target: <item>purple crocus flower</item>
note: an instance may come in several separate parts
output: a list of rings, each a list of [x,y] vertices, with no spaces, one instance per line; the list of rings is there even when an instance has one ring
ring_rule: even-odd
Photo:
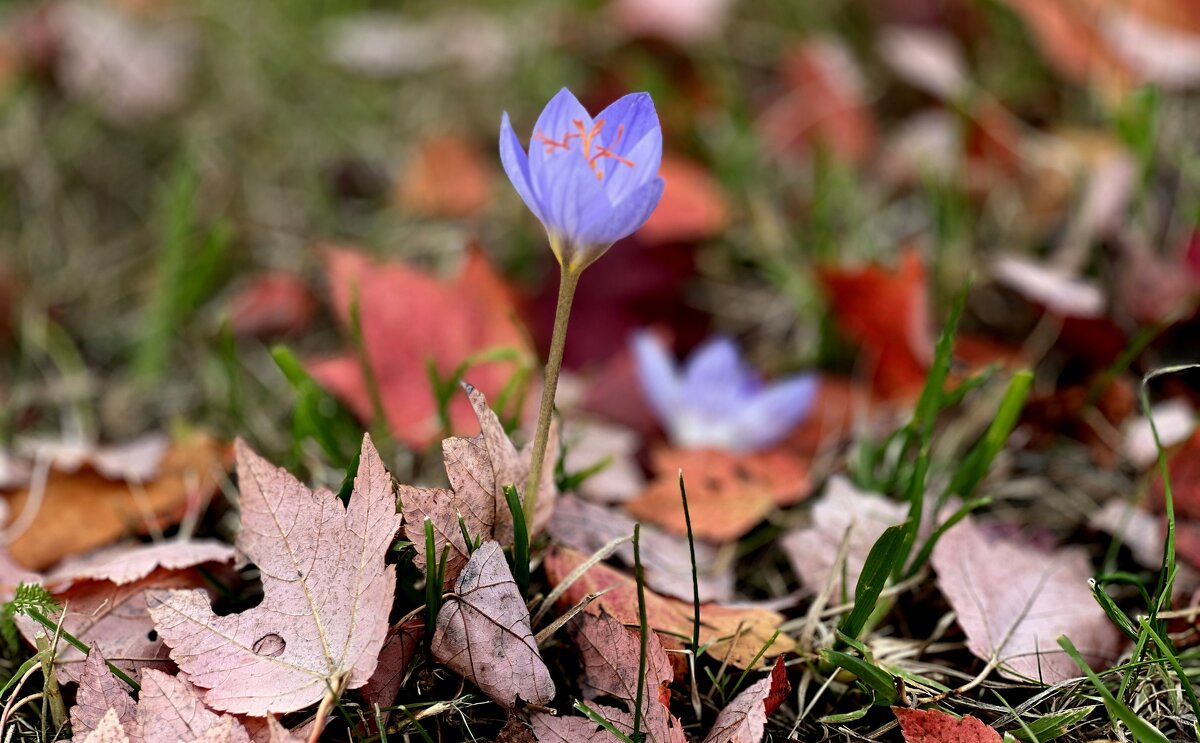
[[[663,181],[658,174],[662,152],[662,130],[651,97],[645,93],[628,94],[609,106],[593,119],[570,91],[563,87],[545,107],[534,128],[528,153],[523,149],[505,112],[502,118],[499,141],[500,156],[507,175],[524,202],[545,227],[558,262],[572,271],[584,268],[618,240],[637,230],[653,212],[662,194]]]
[[[708,341],[695,350],[681,371],[665,345],[649,333],[641,332],[632,339],[637,372],[646,399],[675,445],[688,448],[712,448],[736,452],[761,450],[779,442],[808,414],[819,384],[814,374],[797,375],[768,384],[742,358],[736,345],[728,338],[718,337]]]

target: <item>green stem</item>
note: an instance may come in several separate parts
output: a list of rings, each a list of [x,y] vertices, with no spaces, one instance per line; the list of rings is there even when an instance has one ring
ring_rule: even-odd
[[[559,290],[551,345],[545,371],[544,384],[533,448],[531,462],[523,504],[526,522],[531,528],[535,521],[536,505],[550,429],[559,374],[561,369],[570,312],[575,292],[582,269],[564,265],[561,270]]]

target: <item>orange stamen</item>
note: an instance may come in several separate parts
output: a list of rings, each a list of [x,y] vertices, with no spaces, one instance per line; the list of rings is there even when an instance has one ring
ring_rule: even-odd
[[[555,140],[540,132],[534,133],[533,138],[543,143],[545,154],[551,154],[559,149],[570,150],[570,141],[574,138],[579,138],[581,145],[581,153],[599,181],[605,173],[598,168],[597,162],[603,158],[609,158],[629,167],[633,167],[635,163],[613,152],[612,148],[616,147],[623,135],[624,125],[619,125],[616,136],[608,145],[595,144],[595,154],[592,153],[593,142],[601,132],[605,123],[603,119],[594,122],[590,131],[585,130],[582,120],[576,119],[571,121],[577,131],[565,133],[561,140]]]

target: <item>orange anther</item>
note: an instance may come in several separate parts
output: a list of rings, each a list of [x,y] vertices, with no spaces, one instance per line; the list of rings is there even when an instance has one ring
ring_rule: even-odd
[[[595,154],[592,153],[593,143],[601,132],[605,123],[603,119],[594,121],[590,130],[586,130],[581,119],[573,119],[572,123],[577,131],[565,133],[561,140],[555,140],[540,132],[534,133],[533,138],[543,143],[547,155],[559,149],[568,150],[572,139],[579,138],[581,145],[581,153],[585,160],[596,175],[598,180],[602,179],[604,174],[596,165],[601,158],[611,158],[624,165],[633,167],[635,163],[613,152],[612,148],[619,143],[623,135],[624,125],[619,125],[616,136],[608,145],[595,144]]]

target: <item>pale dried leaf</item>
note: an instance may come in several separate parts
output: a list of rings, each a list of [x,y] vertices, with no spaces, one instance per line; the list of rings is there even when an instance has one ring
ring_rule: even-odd
[[[492,699],[506,707],[513,707],[518,697],[529,703],[545,705],[554,700],[555,685],[539,653],[531,629],[528,610],[511,574],[499,543],[488,540],[476,550],[458,577],[455,586],[456,598],[448,599],[439,612],[430,651],[437,660],[471,681]]]
[[[135,730],[135,734],[129,737],[141,739],[136,706],[123,682],[119,681],[107,666],[99,651],[94,646],[89,653],[80,676],[75,705],[69,710],[72,729],[77,738],[100,729],[105,718],[113,715],[123,728],[122,734],[128,735],[127,729]]]
[[[1015,290],[1027,299],[1042,305],[1050,311],[1063,317],[1092,318],[1102,316],[1105,310],[1106,300],[1100,288],[1092,282],[1071,275],[1055,267],[1044,265],[1017,256],[1007,256],[999,259],[992,265],[992,275],[1001,283]]]
[[[1151,412],[1163,448],[1169,448],[1186,440],[1196,428],[1196,414],[1190,402],[1182,398],[1172,398],[1154,405]],[[1149,467],[1157,461],[1158,451],[1151,428],[1149,419],[1142,417],[1126,421],[1123,433],[1123,451],[1130,462],[1141,468]]]
[[[171,656],[205,692],[205,702],[216,709],[255,716],[299,710],[320,700],[330,688],[359,688],[371,677],[386,636],[395,583],[395,569],[383,561],[399,525],[391,479],[369,438],[364,439],[353,495],[346,507],[328,490],[311,491],[284,470],[273,466],[240,442],[237,447],[242,527],[236,545],[262,571],[263,603],[243,613],[217,617],[202,591],[157,593],[151,610],[156,626],[171,649]]]
[[[146,741],[195,741],[199,743],[249,743],[250,739],[244,727],[229,715],[220,715],[206,708],[196,688],[183,679],[148,669],[142,676],[142,686],[138,706],[138,717]]]
[[[369,709],[375,705],[384,708],[391,706],[402,686],[406,672],[423,634],[425,620],[420,615],[389,628],[388,636],[380,653],[376,670],[361,691]]]
[[[602,463],[607,462],[602,469],[588,476],[576,489],[579,494],[591,500],[604,502],[625,501],[636,497],[645,487],[645,478],[635,457],[641,445],[641,436],[631,429],[598,421],[573,418],[564,427],[563,437],[565,449],[564,469],[568,474],[586,471]]]
[[[620,739],[589,718],[578,716],[559,716],[538,712],[529,717],[535,735],[539,743],[615,743]],[[607,705],[591,704],[590,708],[599,714],[621,732],[627,735],[632,734],[632,714]]]
[[[130,738],[116,710],[109,709],[105,712],[95,727],[89,730],[75,729],[76,736],[75,740],[85,743],[134,743],[134,739]]]
[[[899,77],[914,86],[944,100],[952,101],[963,95],[969,88],[968,74],[961,49],[953,37],[945,33],[913,27],[900,26],[884,29],[880,34],[877,47],[881,57]]]
[[[937,573],[939,587],[958,615],[958,621],[967,637],[967,648],[982,660],[998,659],[1000,673],[1010,678],[1033,678],[1051,684],[1080,676],[1080,669],[1057,645],[1059,636],[1066,634],[1093,668],[1105,668],[1117,659],[1124,643],[1123,636],[1092,597],[1088,582],[1094,572],[1085,552],[1075,548],[1046,553],[1017,542],[1000,539],[993,540],[968,517],[944,534],[933,551],[932,564]]]
[[[75,583],[87,580],[107,581],[120,586],[144,579],[157,569],[180,570],[211,562],[230,562],[236,557],[236,551],[229,545],[211,540],[196,540],[184,542],[176,541],[150,545],[115,545],[80,557],[70,558],[48,575],[45,582],[54,591],[62,590]]]
[[[782,659],[778,659],[771,674],[743,690],[720,712],[703,743],[759,743],[763,738],[768,717],[776,710],[791,688]]]

